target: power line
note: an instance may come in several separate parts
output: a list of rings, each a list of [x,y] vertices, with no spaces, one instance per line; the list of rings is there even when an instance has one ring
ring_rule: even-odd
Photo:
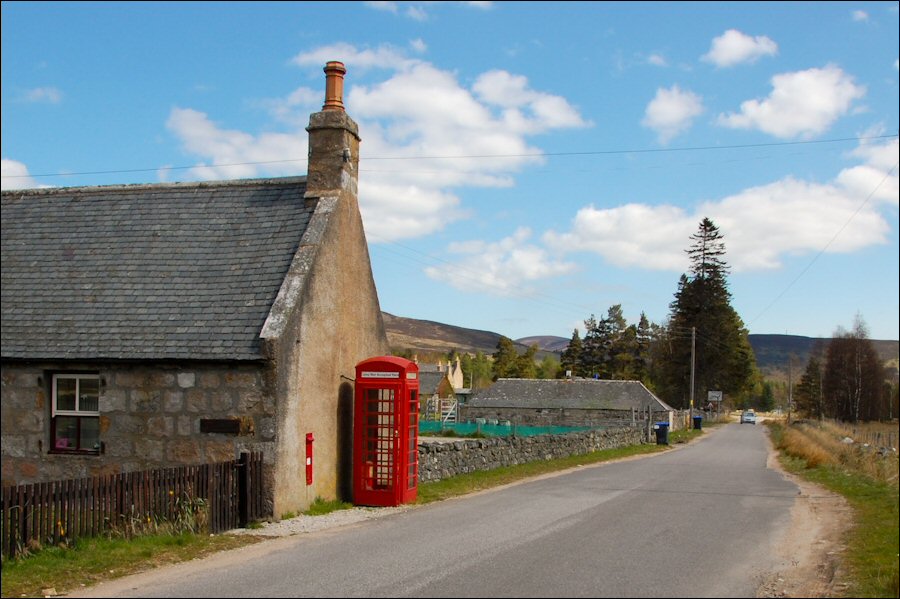
[[[777,296],[758,314],[748,324],[755,322],[786,294],[797,282],[815,263],[837,239],[850,223],[861,211],[881,187],[892,175],[897,169],[900,163],[895,163],[883,178],[867,196],[854,212],[827,243],[786,287],[781,293]]]
[[[645,148],[581,151],[550,152],[542,153],[452,155],[418,156],[386,156],[364,157],[359,161],[418,160],[498,159],[538,157],[598,156],[632,154],[656,154],[737,149],[748,149],[772,147],[805,146],[849,142],[858,142],[897,138],[898,133],[875,136],[838,138],[819,140],[705,146],[691,146],[676,148]],[[165,166],[161,167],[55,173],[45,173],[21,175],[1,175],[5,179],[76,176],[108,174],[118,174],[183,170],[198,168],[220,168],[267,165],[297,162],[307,162],[307,158],[277,160],[182,166]]]

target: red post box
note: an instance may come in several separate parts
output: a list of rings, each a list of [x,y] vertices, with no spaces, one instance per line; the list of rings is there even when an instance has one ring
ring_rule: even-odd
[[[307,486],[312,485],[313,481],[313,446],[314,438],[313,433],[306,433],[306,482]]]
[[[383,356],[361,361],[356,367],[354,415],[353,487],[355,504],[374,506],[394,506],[415,500],[417,495],[418,469],[418,421],[419,389],[418,366],[413,362],[399,357]]]

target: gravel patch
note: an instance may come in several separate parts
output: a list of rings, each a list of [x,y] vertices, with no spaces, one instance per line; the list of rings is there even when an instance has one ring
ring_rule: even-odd
[[[411,509],[412,505],[403,505],[396,507],[356,507],[349,509],[335,511],[328,514],[315,516],[301,515],[290,519],[286,519],[275,522],[265,522],[261,528],[234,529],[228,534],[274,537],[282,537],[316,532],[327,529],[349,525],[394,514]]]

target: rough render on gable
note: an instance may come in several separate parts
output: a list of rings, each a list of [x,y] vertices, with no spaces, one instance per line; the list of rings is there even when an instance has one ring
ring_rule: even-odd
[[[356,195],[356,170],[358,166],[358,139],[353,122],[344,114],[315,113],[310,120],[311,155],[317,153],[321,158],[311,162],[306,197],[318,202],[292,266],[262,332],[266,354],[275,358],[275,384],[279,398],[275,465],[274,516],[303,510],[317,498],[349,497],[351,483],[353,380],[357,362],[389,352]],[[313,484],[308,486],[305,477],[305,442],[307,433],[313,433]],[[341,158],[344,148],[350,148],[352,160],[345,163]],[[319,172],[313,164],[330,166]]]

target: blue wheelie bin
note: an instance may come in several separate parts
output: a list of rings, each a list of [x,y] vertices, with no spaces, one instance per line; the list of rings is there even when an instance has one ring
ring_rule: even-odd
[[[696,430],[702,430],[702,421],[703,417],[701,416],[694,416],[693,419],[693,429]]]

